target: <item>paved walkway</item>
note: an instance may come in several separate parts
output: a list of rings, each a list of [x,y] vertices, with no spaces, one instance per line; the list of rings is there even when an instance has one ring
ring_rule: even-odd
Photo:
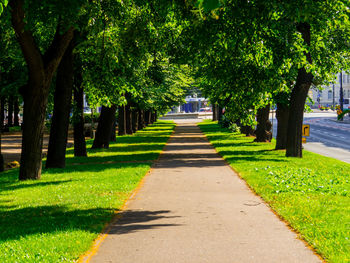
[[[165,149],[164,154],[146,179],[143,186],[134,199],[130,201],[122,217],[113,226],[91,262],[119,262],[123,263],[134,262],[221,262],[236,262],[240,263],[249,262],[309,262],[321,262],[313,252],[307,248],[303,242],[297,239],[297,235],[275,216],[259,197],[255,196],[244,183],[225,163],[214,150],[194,123],[180,123]]]

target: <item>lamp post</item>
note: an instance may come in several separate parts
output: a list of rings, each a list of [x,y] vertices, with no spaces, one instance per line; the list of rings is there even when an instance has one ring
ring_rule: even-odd
[[[342,72],[341,70],[340,77],[340,110],[343,111],[344,93],[343,95],[343,84],[342,86],[343,78]],[[342,121],[343,121],[343,117],[339,120]]]

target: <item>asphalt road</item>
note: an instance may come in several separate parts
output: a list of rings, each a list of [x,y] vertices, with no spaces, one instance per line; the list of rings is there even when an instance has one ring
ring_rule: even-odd
[[[350,163],[350,118],[348,117],[344,118],[347,123],[340,123],[336,121],[336,113],[308,113],[304,115],[304,124],[310,124],[310,135],[307,139],[307,143],[303,145],[305,149],[323,155],[335,158]],[[273,134],[275,138],[277,131],[277,122],[274,117],[274,123]]]

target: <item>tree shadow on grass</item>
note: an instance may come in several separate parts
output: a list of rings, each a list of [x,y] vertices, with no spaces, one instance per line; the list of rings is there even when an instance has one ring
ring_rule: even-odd
[[[31,188],[42,187],[50,185],[52,186],[61,184],[66,183],[72,182],[72,180],[60,180],[56,181],[29,181],[25,183],[19,184],[14,182],[12,183],[5,183],[0,185],[0,192],[5,191],[11,191],[30,187]]]
[[[67,165],[75,163],[82,163],[80,164],[111,162],[122,162],[143,161],[152,161],[157,159],[159,155],[159,152],[150,152],[146,153],[135,153],[119,155],[118,154],[114,155],[100,156],[76,157],[66,157],[66,163]]]
[[[75,230],[82,230],[97,234],[101,232],[106,222],[110,221],[115,214],[115,210],[106,208],[82,209],[69,210],[64,206],[38,206],[16,209],[7,210],[3,211],[0,207],[0,242],[19,239],[29,235],[40,234],[44,234],[56,232],[63,232]],[[116,228],[112,228],[112,233],[121,234],[154,228],[169,226],[177,226],[174,224],[146,224],[142,225],[142,223],[147,223],[154,220],[165,218],[171,218],[164,215],[170,211],[130,211],[125,213],[121,222],[117,221],[115,224]]]

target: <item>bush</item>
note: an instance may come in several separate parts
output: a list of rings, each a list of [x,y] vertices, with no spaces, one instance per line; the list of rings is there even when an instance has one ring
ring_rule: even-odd
[[[231,123],[229,127],[228,128],[231,132],[236,133],[240,133],[241,131],[239,126],[235,123]]]
[[[84,113],[84,123],[91,123],[91,114],[89,113]],[[98,122],[98,119],[100,115],[100,113],[93,113],[93,120],[94,122]]]
[[[13,127],[9,127],[9,131],[12,132],[14,132],[21,131],[21,127],[19,126],[15,126]]]
[[[219,125],[224,128],[228,128],[230,126],[231,122],[225,115],[223,115],[221,120],[219,121]]]

